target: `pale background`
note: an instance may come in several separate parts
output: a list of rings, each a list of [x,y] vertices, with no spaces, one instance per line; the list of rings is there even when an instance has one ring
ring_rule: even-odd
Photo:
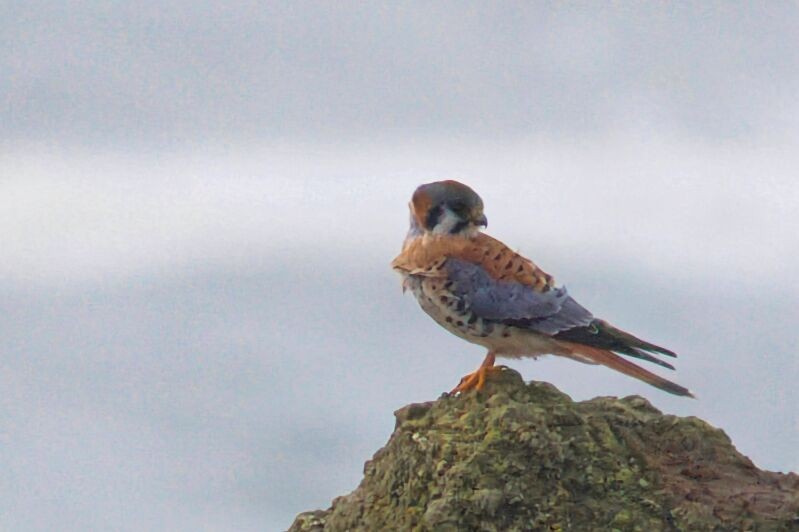
[[[393,427],[392,411],[410,402],[434,399],[480,362],[482,350],[447,334],[424,315],[388,267],[405,234],[409,194],[422,182],[452,177],[470,184],[484,197],[490,232],[536,260],[596,315],[681,353],[673,378],[698,393],[698,401],[673,397],[605,369],[552,359],[511,363],[528,378],[551,381],[578,400],[601,395],[642,394],[667,413],[700,416],[727,431],[740,450],[765,469],[799,471],[799,282],[799,5],[793,2],[598,3],[385,3],[123,2],[1,2],[0,7],[0,502],[0,528],[10,530],[280,530],[300,511],[321,507],[357,486],[363,462],[385,442]]]

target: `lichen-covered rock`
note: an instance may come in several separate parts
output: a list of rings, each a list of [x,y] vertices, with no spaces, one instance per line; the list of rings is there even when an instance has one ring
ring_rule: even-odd
[[[485,390],[408,406],[396,412],[397,425],[386,446],[366,463],[363,482],[349,495],[336,498],[328,510],[300,513],[289,531],[405,530],[424,531],[600,530],[617,531],[799,530],[799,476],[761,471],[734,448],[726,434],[696,418],[681,418],[662,414],[641,397],[601,398],[577,403],[547,383],[524,383],[517,372],[507,369],[488,384]]]

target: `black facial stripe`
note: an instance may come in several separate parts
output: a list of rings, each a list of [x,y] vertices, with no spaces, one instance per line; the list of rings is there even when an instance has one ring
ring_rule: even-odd
[[[430,209],[428,213],[425,221],[425,225],[427,229],[432,230],[438,223],[440,218],[443,213],[443,207],[439,205]]]
[[[469,221],[460,221],[451,229],[450,234],[456,234],[460,232],[464,229],[469,225]]]

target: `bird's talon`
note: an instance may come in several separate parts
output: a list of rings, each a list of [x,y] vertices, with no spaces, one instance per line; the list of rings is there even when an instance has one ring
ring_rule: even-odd
[[[461,378],[459,383],[450,393],[451,396],[461,392],[465,392],[473,389],[480,391],[484,388],[487,380],[487,373],[495,371],[501,371],[503,367],[482,366],[476,370],[476,371]]]

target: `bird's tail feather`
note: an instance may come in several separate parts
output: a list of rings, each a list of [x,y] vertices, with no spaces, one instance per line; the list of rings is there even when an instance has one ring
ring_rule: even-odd
[[[638,379],[660,389],[675,395],[683,396],[694,397],[690,390],[682,386],[657,375],[621,357],[610,351],[580,344],[569,342],[560,342],[561,345],[578,357],[589,359],[594,362],[603,365],[627,375]]]
[[[645,341],[611,325],[604,320],[596,319],[586,326],[576,327],[559,332],[555,335],[555,339],[592,347],[596,349],[606,350],[647,361],[673,370],[674,366],[650,353],[673,357],[677,356],[673,351]]]
[[[670,350],[643,340],[633,335],[615,327],[603,320],[596,320],[602,332],[629,346],[638,350],[649,351],[673,357],[677,357],[676,353]]]

